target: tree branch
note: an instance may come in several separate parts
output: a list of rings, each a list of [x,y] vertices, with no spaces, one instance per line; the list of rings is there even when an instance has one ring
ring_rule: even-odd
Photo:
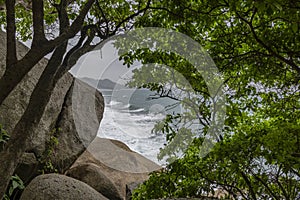
[[[6,30],[7,40],[6,45],[7,49],[6,56],[6,68],[12,67],[12,64],[16,62],[17,62],[16,45],[16,35],[15,16],[15,0],[6,0],[6,10],[7,8],[6,15],[6,20],[7,26]]]
[[[95,0],[98,2],[96,4],[101,13],[102,17],[103,16],[106,26],[106,35],[108,35],[109,31],[109,22],[107,18],[100,5],[99,0]],[[101,19],[100,16],[99,19]]]
[[[39,46],[43,43],[47,41],[44,31],[44,7],[43,0],[33,0],[32,3],[33,21],[33,32],[34,30],[33,38],[32,47]]]
[[[242,177],[244,180],[249,189],[250,194],[252,197],[252,199],[256,200],[256,198],[257,200],[256,195],[254,191],[251,183],[249,179],[245,173],[241,170],[239,170],[241,175],[242,175]]]
[[[150,8],[150,6],[151,0],[148,0],[146,7],[129,16],[124,19],[117,25],[116,26],[115,30],[112,32],[112,35],[114,35],[122,25],[124,23],[127,21],[128,21],[133,18],[144,12],[148,9]]]
[[[300,173],[296,170],[292,168],[291,171],[293,174],[298,176],[299,177],[300,177]]]
[[[95,35],[96,30],[92,30],[92,31],[84,43],[83,45],[83,42],[85,38],[83,36],[76,46],[71,49],[66,56],[60,69],[57,73],[56,76],[57,78],[55,79],[59,79],[62,75],[73,67],[81,56],[91,51],[100,45],[102,46],[108,41],[103,40],[98,43],[99,44],[91,45],[91,43]]]
[[[62,34],[68,27],[69,29],[70,24],[69,23],[69,19],[68,14],[66,9],[67,9],[68,4],[67,0],[62,0],[58,6],[57,7],[59,19],[60,27],[59,26],[60,34]]]
[[[277,174],[276,175],[276,181],[278,185],[286,199],[289,199],[290,198],[287,192],[284,188],[279,179],[279,176],[282,168],[282,164],[280,164],[278,170]]]
[[[52,40],[54,44],[58,44],[62,41],[69,38],[73,37],[81,30],[85,17],[93,4],[96,1],[94,0],[88,0],[87,2],[80,11],[79,15],[77,17],[69,28],[57,38],[53,40]]]
[[[90,26],[87,26],[83,27],[81,31],[81,35],[79,40],[75,46],[69,50],[69,51],[66,55],[65,57],[62,65],[66,65],[64,66],[68,65],[68,62],[71,55],[79,49],[82,45],[87,35],[88,29],[89,31]]]
[[[46,55],[52,51],[56,47],[60,45],[70,38],[75,37],[76,33],[80,31],[86,15],[91,7],[95,0],[88,0],[81,10],[79,16],[75,20],[72,25],[65,30],[60,36],[55,39],[38,45],[31,48],[27,54],[20,60],[12,66],[13,70],[9,70],[9,67],[5,72],[5,74],[1,77],[0,82],[1,93],[0,94],[0,107],[4,100],[17,85],[32,68]],[[11,0],[6,0],[9,1]]]
[[[249,21],[244,18],[237,12],[236,11],[237,16],[249,26],[252,34],[255,40],[264,48],[272,55],[276,58],[280,60],[290,66],[296,71],[297,71],[298,75],[300,75],[300,68],[297,64],[292,61],[294,60],[284,58],[284,57],[277,53],[269,46],[264,43],[258,36],[255,31],[255,29],[253,26],[252,22],[257,11],[257,9],[254,9],[253,13],[251,17],[251,20]]]
[[[236,186],[232,184],[226,183],[225,182],[223,183],[219,182],[215,180],[212,180],[206,176],[204,174],[201,170],[197,169],[199,170],[197,170],[201,176],[202,177],[207,181],[212,184],[222,186],[223,188],[225,187],[229,187],[229,188],[237,190],[244,199],[247,199],[246,196],[242,190]],[[225,178],[224,180],[226,180]]]
[[[268,186],[266,182],[265,182],[258,176],[250,169],[251,174],[252,174],[255,179],[262,183],[262,186],[263,184],[266,189],[267,189],[274,199],[279,200],[279,196],[278,198],[275,193],[273,193],[272,189]]]

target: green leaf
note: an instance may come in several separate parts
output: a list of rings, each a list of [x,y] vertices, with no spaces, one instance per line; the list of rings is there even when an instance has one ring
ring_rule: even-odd
[[[292,23],[292,29],[295,34],[298,33],[298,23]]]

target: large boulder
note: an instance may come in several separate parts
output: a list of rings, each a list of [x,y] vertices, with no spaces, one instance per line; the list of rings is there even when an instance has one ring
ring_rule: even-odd
[[[74,178],[86,183],[105,196],[111,200],[122,200],[122,198],[119,193],[115,184],[102,172],[101,168],[98,167],[94,164],[83,164],[83,165],[75,167],[69,170],[68,173],[70,175]]]
[[[108,200],[105,197],[88,185],[82,182],[64,175],[54,174],[47,174],[38,176],[30,182],[30,184],[26,187],[21,196],[20,200],[79,200]]]
[[[104,110],[104,100],[102,94],[87,84],[77,79],[73,83],[65,98],[61,112],[58,118],[56,126],[60,129],[56,137],[58,138],[58,144],[55,148],[55,154],[52,158],[52,162],[56,165],[60,172],[63,172],[71,166],[75,161],[84,151],[93,140],[96,136],[98,131],[99,125],[102,119]]]
[[[52,163],[60,172],[64,172],[87,147],[90,142],[96,137],[100,121],[101,121],[104,109],[104,101],[101,93],[89,85],[74,78],[70,73],[66,73],[57,83],[38,126],[35,131],[35,137],[31,139],[30,147],[26,151],[35,155],[36,160],[41,159],[46,156],[51,157]],[[45,57],[28,73],[5,100],[0,107],[0,122],[9,133],[11,132],[23,114],[28,104],[32,92],[48,62]],[[6,34],[0,31],[0,78],[5,71],[6,43]],[[23,57],[29,49],[24,45],[18,42],[17,46],[19,58]],[[58,140],[58,145],[49,147],[49,140],[54,135]],[[46,148],[53,148],[55,155],[49,155]],[[59,129],[59,131],[52,131],[55,129]],[[24,167],[29,165],[21,165]]]
[[[104,191],[99,187],[110,187],[110,185],[114,185],[119,193],[116,195],[122,199],[126,199],[126,185],[136,182],[142,182],[149,179],[149,172],[161,170],[161,166],[160,166],[137,153],[130,150],[130,148],[120,141],[101,138],[96,138],[89,146],[87,150],[81,155],[66,173],[66,175],[73,177],[84,182],[93,187],[98,191]],[[112,196],[106,196],[110,199],[120,199]],[[108,181],[102,177],[106,177],[111,181]],[[85,174],[89,174],[89,179]]]
[[[30,94],[31,94],[38,80],[46,66],[49,60],[45,59],[42,59],[24,78],[19,84],[11,93],[8,98],[7,97],[3,104],[0,108],[0,122],[9,133],[11,132],[21,117],[25,110],[30,98]],[[6,67],[6,62],[5,64],[6,56],[6,33],[0,31],[0,78],[4,74]],[[17,52],[18,58],[22,58],[29,50],[26,46],[21,43],[17,43]],[[63,94],[69,86],[67,85],[61,89]]]

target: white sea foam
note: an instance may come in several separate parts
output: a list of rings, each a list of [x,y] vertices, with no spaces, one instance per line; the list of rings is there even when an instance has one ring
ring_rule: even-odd
[[[102,122],[98,131],[98,136],[106,138],[116,139],[121,141],[128,145],[131,149],[141,154],[147,158],[159,164],[165,164],[164,162],[157,159],[157,154],[159,153],[159,149],[163,147],[166,142],[165,136],[161,135],[152,135],[151,131],[154,125],[158,120],[162,120],[163,115],[145,114],[134,114],[140,111],[144,111],[144,109],[139,109],[128,112],[123,112],[112,108],[108,105],[106,106]],[[115,101],[113,104],[117,104]]]
[[[102,91],[106,103],[103,120],[102,121],[97,136],[107,138],[116,139],[121,141],[128,145],[131,149],[141,154],[147,158],[159,164],[165,164],[165,161],[158,161],[157,156],[160,150],[166,142],[165,135],[154,135],[152,132],[154,125],[158,122],[162,121],[168,112],[179,112],[175,108],[171,111],[167,110],[167,106],[174,104],[174,100],[164,98],[149,100],[149,96],[154,93],[144,89],[123,89],[121,90],[108,90]]]

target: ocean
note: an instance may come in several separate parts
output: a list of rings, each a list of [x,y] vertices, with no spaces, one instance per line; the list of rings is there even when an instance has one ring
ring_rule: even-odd
[[[151,132],[156,122],[162,121],[167,114],[174,114],[180,112],[180,106],[176,105],[177,101],[167,98],[157,98],[154,92],[144,89],[119,89],[117,90],[101,89],[100,90],[105,100],[105,106],[104,115],[98,131],[98,135],[99,137],[115,139],[123,142],[133,150],[139,153],[149,159],[163,166],[166,164],[166,160],[158,160],[157,155],[166,142],[165,135]]]

